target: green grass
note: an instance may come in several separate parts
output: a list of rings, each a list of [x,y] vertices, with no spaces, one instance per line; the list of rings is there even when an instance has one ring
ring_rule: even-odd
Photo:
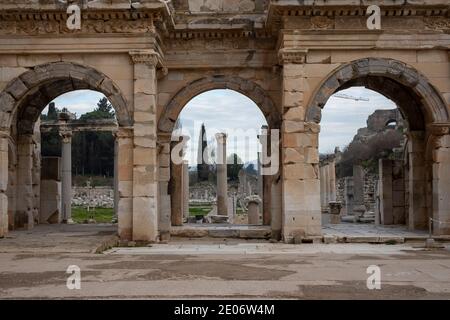
[[[92,218],[98,223],[110,223],[114,216],[114,208],[98,208],[92,209],[89,213],[86,208],[82,207],[72,207],[72,218],[75,222],[80,223],[84,223],[86,219]]]
[[[212,207],[206,207],[194,206],[190,206],[189,208],[189,212],[191,216],[202,215],[206,215],[211,211]]]

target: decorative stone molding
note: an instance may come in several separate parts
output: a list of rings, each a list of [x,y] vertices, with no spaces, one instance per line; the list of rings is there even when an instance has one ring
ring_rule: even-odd
[[[123,139],[132,138],[133,136],[133,127],[119,127],[117,131],[113,132],[113,136],[114,135],[116,139]]]
[[[308,51],[305,49],[297,49],[283,48],[279,50],[278,54],[279,62],[281,65],[290,64],[302,64],[306,62],[306,56]]]
[[[315,16],[310,18],[312,19],[310,20],[311,24],[311,28],[320,30],[333,29],[334,27],[334,19],[324,16]]]
[[[435,30],[445,30],[450,29],[450,18],[442,17],[425,17],[424,20],[425,27],[428,29]]]
[[[130,51],[129,53],[134,64],[145,64],[150,66],[155,67],[157,66],[161,59],[159,54],[153,50],[137,50],[135,51]]]
[[[432,123],[427,126],[427,130],[431,135],[436,136],[441,136],[445,135],[450,134],[450,123]]]

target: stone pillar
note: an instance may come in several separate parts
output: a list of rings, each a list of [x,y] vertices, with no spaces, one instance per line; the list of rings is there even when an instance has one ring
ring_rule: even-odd
[[[326,206],[325,187],[325,166],[323,163],[319,168],[320,186],[320,190],[321,208],[322,212],[325,212]]]
[[[260,196],[262,200],[262,205],[261,205],[263,216],[263,225],[271,225],[271,203],[272,199],[271,195],[272,181],[272,176],[267,174],[263,174],[263,168],[270,167],[270,159],[267,158],[271,156],[271,142],[270,131],[267,126],[263,125],[261,129],[260,141],[261,143],[261,150],[262,152],[260,157],[261,161],[260,174],[260,178],[262,178],[262,188]]]
[[[138,241],[152,242],[157,240],[158,236],[158,210],[159,206],[158,201],[159,197],[158,184],[158,164],[156,142],[156,133],[157,125],[156,121],[157,95],[157,86],[156,67],[159,62],[159,56],[154,50],[138,50],[130,53],[134,66],[134,111],[133,170],[133,240]]]
[[[364,202],[364,168],[360,165],[354,165],[353,168],[353,214],[357,216],[361,216],[365,213],[366,209]]]
[[[228,202],[227,179],[227,169],[226,146],[226,141],[227,137],[225,133],[216,133],[217,147],[216,165],[217,171],[217,215],[228,215]]]
[[[114,196],[114,216],[113,220],[117,222],[118,216],[118,205],[119,201],[118,178],[118,142],[117,135],[113,135],[115,136],[114,145]]]
[[[189,139],[189,136],[178,136],[179,141],[171,141],[171,148],[172,152],[178,153],[179,159],[172,159],[170,166],[170,179],[169,186],[171,198],[171,222],[172,226],[180,226],[183,224],[184,210],[185,205],[184,204],[185,195],[184,194],[184,176],[183,165],[184,147]]]
[[[61,178],[62,182],[61,185],[62,191],[61,197],[62,223],[73,223],[71,216],[72,189],[72,153],[71,151],[72,147],[71,143],[72,139],[72,131],[65,129],[60,129],[60,133],[62,145],[61,159],[62,163],[62,173]]]
[[[330,192],[329,201],[332,202],[336,202],[337,198],[336,197],[336,176],[335,163],[335,159],[332,159],[329,163],[329,175],[330,181],[329,179],[330,187]]]
[[[433,168],[432,193],[433,211],[432,215],[433,219],[439,221],[433,224],[433,233],[436,235],[450,235],[450,124],[445,127],[432,128],[432,132],[435,136],[435,141],[432,152]]]
[[[14,224],[15,228],[24,228],[31,229],[34,225],[33,214],[32,210],[33,206],[32,174],[32,162],[33,142],[33,138],[32,134],[21,134],[18,136],[17,149],[18,162],[17,177],[17,194],[20,199],[16,205],[16,211],[14,217]]]
[[[258,201],[249,201],[248,204],[248,224],[251,225],[259,225],[260,219],[259,220],[260,214],[259,208],[260,206],[260,202]]]
[[[8,197],[6,193],[8,185],[8,176],[9,172],[8,167],[8,134],[5,132],[0,132],[0,238],[5,237],[8,233]]]
[[[158,175],[160,193],[159,212],[159,220],[158,227],[161,241],[166,241],[170,240],[171,224],[171,197],[169,188],[170,174],[170,163],[171,165],[170,156],[170,146],[171,134],[158,134],[159,150],[159,177]]]
[[[380,220],[380,224],[384,225],[388,225],[393,224],[393,202],[392,195],[393,197],[392,180],[392,160],[384,159],[379,159],[379,183],[378,183],[380,203],[379,202]]]
[[[426,190],[426,172],[424,155],[425,151],[424,142],[424,131],[410,131],[408,135],[408,148],[409,170],[409,187],[408,185],[409,192],[409,217],[408,222],[410,230],[421,229],[428,229]]]
[[[282,130],[282,186],[283,236],[285,242],[291,242],[299,236],[312,236],[321,234],[321,214],[319,168],[318,138],[320,129],[319,125],[313,122],[305,122],[304,94],[307,90],[305,73],[306,51],[295,49],[284,48],[279,51],[280,63],[283,67],[282,115],[283,119]]]
[[[272,180],[271,193],[271,238],[277,240],[281,240],[282,230],[282,181],[280,175],[275,175]]]
[[[325,211],[328,212],[329,212],[330,193],[330,180],[329,163],[325,163],[327,164],[323,167],[324,173],[325,182],[324,180],[325,195]]]
[[[115,171],[115,176],[117,176],[117,191],[118,195],[117,204],[118,234],[121,240],[132,240],[133,220],[133,141],[133,128],[119,127],[118,131],[115,133],[115,137],[117,145],[117,171]]]
[[[184,160],[182,165],[183,181],[183,216],[186,220],[189,216],[189,164],[187,160]]]

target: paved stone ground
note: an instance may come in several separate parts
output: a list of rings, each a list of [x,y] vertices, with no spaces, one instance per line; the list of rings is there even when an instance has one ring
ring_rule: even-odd
[[[203,239],[174,241],[169,244],[157,244],[149,247],[113,248],[101,254],[92,253],[103,243],[111,240],[115,226],[78,225],[72,226],[40,226],[31,232],[13,232],[9,239],[0,239],[0,298],[202,298],[227,298],[348,299],[424,299],[435,298],[450,299],[450,244],[441,249],[424,250],[422,242],[392,245],[378,244],[309,244],[293,245],[269,243],[261,240],[223,239]],[[382,290],[368,290],[366,286],[366,268],[372,264],[379,265],[382,273]],[[67,267],[74,264],[80,266],[82,279],[81,290],[70,290],[66,289]]]

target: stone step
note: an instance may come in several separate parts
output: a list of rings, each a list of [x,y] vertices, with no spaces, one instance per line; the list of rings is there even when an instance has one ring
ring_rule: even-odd
[[[243,226],[235,225],[237,226],[229,225],[223,226],[219,226],[215,225],[186,225],[182,226],[172,227],[171,232],[171,236],[177,237],[192,238],[200,238],[204,237],[219,238],[229,238],[252,239],[269,239],[271,236],[271,231],[270,227],[264,226]]]

